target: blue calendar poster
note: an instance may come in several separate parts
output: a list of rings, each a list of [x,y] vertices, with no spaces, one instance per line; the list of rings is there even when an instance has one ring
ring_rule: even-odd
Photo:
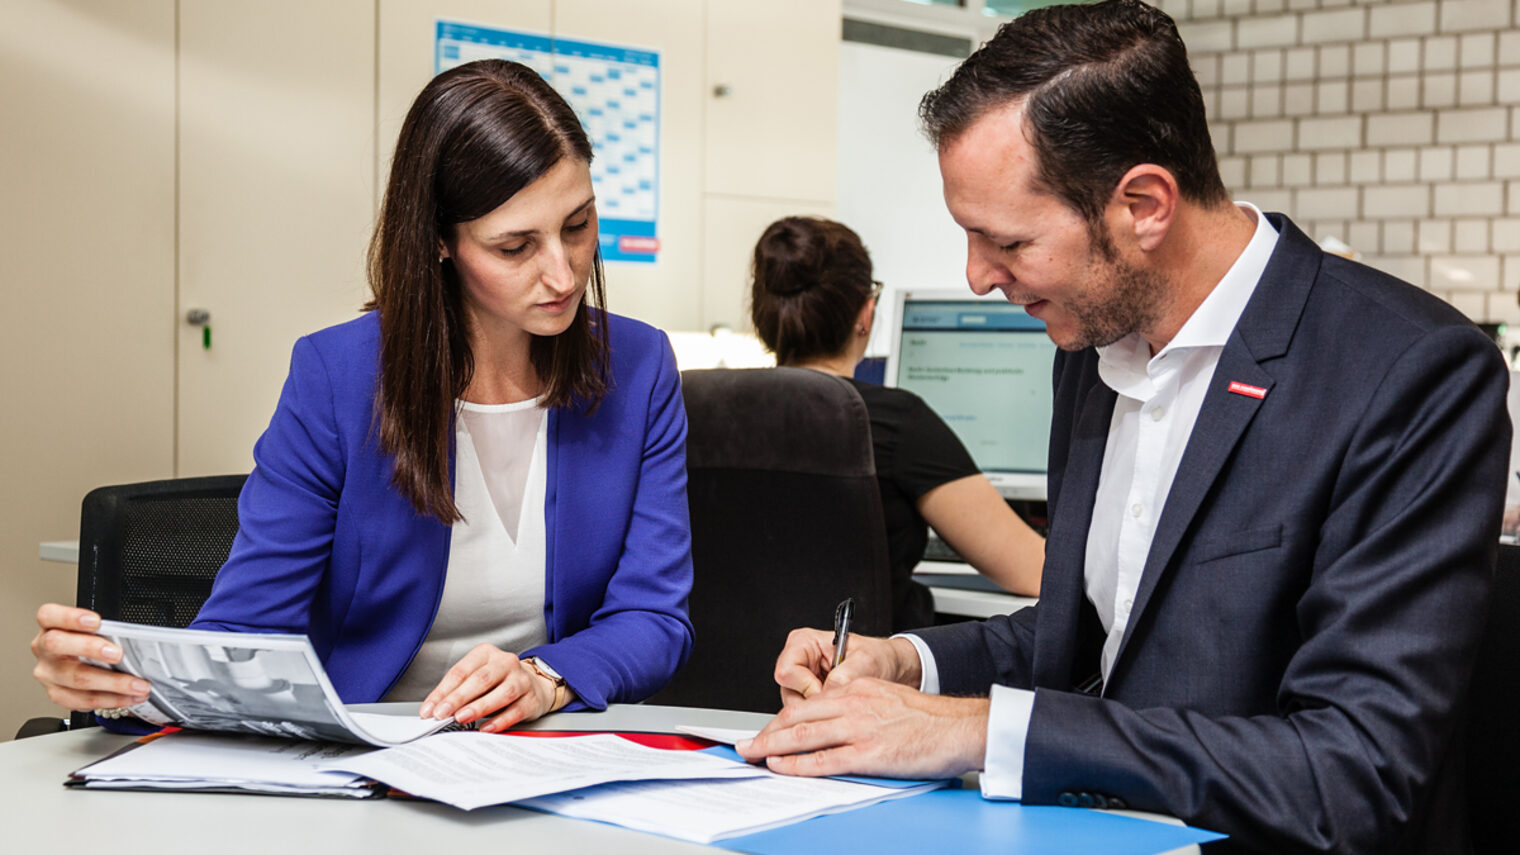
[[[577,113],[593,144],[592,179],[597,199],[602,257],[608,261],[654,263],[658,253],[659,53],[653,51],[440,20],[436,24],[435,73],[478,59],[499,58],[517,61],[535,69],[555,87]]]

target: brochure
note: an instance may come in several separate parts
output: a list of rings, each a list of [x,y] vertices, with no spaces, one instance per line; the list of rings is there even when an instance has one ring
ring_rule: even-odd
[[[123,659],[114,665],[98,662],[94,664],[142,677],[152,685],[148,700],[129,709],[132,715],[152,724],[202,730],[235,732],[309,740],[390,746],[402,744],[453,725],[453,721],[347,712],[307,638],[301,635],[244,633],[168,628],[103,620],[99,634],[122,649]]]

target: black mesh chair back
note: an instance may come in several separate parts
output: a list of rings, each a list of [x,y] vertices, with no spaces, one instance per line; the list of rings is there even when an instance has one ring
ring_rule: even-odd
[[[1520,815],[1515,806],[1520,803],[1520,546],[1500,544],[1489,615],[1476,667],[1469,716],[1466,791],[1470,813],[1474,853],[1513,853],[1520,838]]]
[[[857,391],[842,379],[802,368],[693,370],[681,375],[688,420],[687,462],[695,579],[689,607],[697,636],[690,661],[653,703],[775,712],[780,706],[773,665],[791,628],[804,626],[829,628],[837,604],[846,597],[855,597],[855,631],[880,635],[891,628],[891,600],[886,541],[867,413]]]
[[[111,620],[176,627],[188,626],[209,594],[212,582],[228,555],[238,529],[237,500],[247,475],[229,475],[167,480],[101,487],[90,492],[82,502],[77,603]],[[90,716],[76,713],[71,719],[72,726],[82,726]]]

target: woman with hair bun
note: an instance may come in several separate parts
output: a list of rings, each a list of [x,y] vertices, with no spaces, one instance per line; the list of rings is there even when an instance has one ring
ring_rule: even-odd
[[[770,225],[754,247],[751,318],[759,338],[776,354],[778,365],[808,368],[846,378],[859,392],[869,413],[876,470],[881,492],[892,577],[894,631],[932,624],[934,603],[928,589],[912,580],[912,570],[923,557],[929,525],[974,568],[1011,592],[1037,597],[1044,552],[1044,539],[1017,516],[978,469],[953,431],[920,398],[908,391],[855,381],[853,371],[864,355],[879,294],[868,253],[857,234],[839,222],[813,217],[786,217]]]

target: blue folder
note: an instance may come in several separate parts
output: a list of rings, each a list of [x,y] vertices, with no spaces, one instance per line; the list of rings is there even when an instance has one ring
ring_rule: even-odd
[[[942,789],[716,842],[717,847],[757,855],[868,852],[872,855],[922,855],[929,852],[951,852],[957,855],[1043,855],[1048,852],[1077,855],[1146,855],[1225,838],[1222,834],[1185,826],[1176,826],[1094,810],[1045,806],[1027,806],[1014,802],[985,800],[973,789]]]
[[[900,779],[853,775],[828,776],[836,780],[866,784],[895,789],[904,789],[930,783],[938,783],[942,785],[959,785],[959,779]],[[700,752],[739,762],[747,762],[731,746],[720,745],[701,750]]]

